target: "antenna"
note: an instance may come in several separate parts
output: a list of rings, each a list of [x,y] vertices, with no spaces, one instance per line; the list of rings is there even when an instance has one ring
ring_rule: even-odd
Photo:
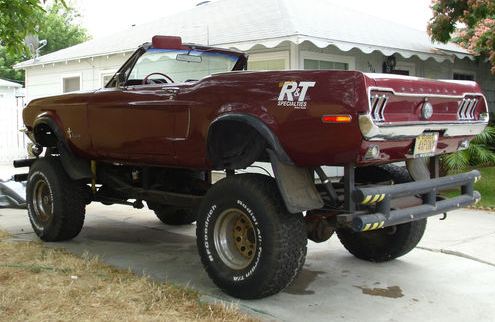
[[[38,49],[39,45],[39,40],[37,35],[29,35],[25,37],[24,42],[27,47],[28,47],[30,54],[30,58],[34,58],[36,54],[36,50]]]
[[[40,50],[46,46],[47,44],[47,40],[42,40],[40,41],[39,42],[39,46],[36,50],[36,54],[34,59],[36,60],[39,56],[40,54]]]

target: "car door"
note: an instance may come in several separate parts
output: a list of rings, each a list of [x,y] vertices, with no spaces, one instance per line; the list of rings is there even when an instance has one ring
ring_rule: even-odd
[[[127,130],[131,134],[129,139],[125,145],[130,154],[136,156],[143,158],[151,157],[157,155],[175,155],[174,142],[178,140],[183,140],[188,135],[189,111],[189,103],[183,97],[184,84],[159,84],[135,86],[127,88],[127,93],[130,98],[126,115],[128,119],[127,126]]]
[[[166,162],[172,162],[174,155],[174,141],[183,139],[187,136],[189,117],[188,103],[180,100],[181,84],[154,84],[150,85],[129,86],[121,88],[102,89],[95,94],[88,108],[88,116],[93,147],[99,156],[117,159],[122,159],[149,162],[157,161]],[[181,126],[175,126],[178,120]]]

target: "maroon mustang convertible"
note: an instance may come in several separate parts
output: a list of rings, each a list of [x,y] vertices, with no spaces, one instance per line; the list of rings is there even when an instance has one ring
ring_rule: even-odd
[[[16,167],[29,167],[29,173],[15,177],[20,181],[27,181],[27,200],[29,217],[35,232],[43,241],[61,241],[76,237],[83,227],[86,205],[92,202],[129,205],[140,209],[146,204],[166,225],[196,224],[198,251],[205,268],[216,285],[232,296],[243,298],[260,298],[277,293],[293,281],[305,262],[307,238],[317,242],[325,241],[335,232],[346,249],[356,257],[375,262],[392,260],[411,251],[421,239],[428,217],[477,202],[481,196],[472,186],[481,176],[476,170],[452,176],[439,177],[438,156],[467,148],[471,139],[482,131],[488,123],[487,102],[476,83],[425,79],[391,75],[367,74],[356,71],[247,71],[248,57],[242,52],[183,43],[179,37],[155,36],[152,41],[141,46],[102,89],[33,100],[23,112],[26,133],[33,142],[33,158],[14,162]],[[256,162],[270,162],[274,176],[251,173],[241,175],[238,170],[250,167]],[[344,168],[344,177],[329,178],[321,166],[340,166]],[[458,196],[446,198],[439,194],[443,189],[461,188]],[[211,170],[225,170],[226,177],[216,182],[212,181]],[[406,167],[391,164],[405,160]]]

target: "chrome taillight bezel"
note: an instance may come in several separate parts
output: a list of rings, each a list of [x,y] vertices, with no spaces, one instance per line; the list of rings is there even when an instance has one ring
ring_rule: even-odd
[[[463,99],[459,101],[458,106],[457,116],[458,120],[474,120],[475,118],[475,112],[479,102],[479,98],[475,97],[464,97]]]
[[[370,98],[370,113],[373,120],[373,121],[378,122],[384,122],[385,120],[385,114],[384,116],[385,111],[389,98],[387,95],[383,94],[373,94]]]

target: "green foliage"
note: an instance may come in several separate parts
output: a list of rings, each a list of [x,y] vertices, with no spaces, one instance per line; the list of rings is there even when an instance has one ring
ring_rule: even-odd
[[[457,152],[446,156],[442,158],[442,162],[445,169],[450,172],[458,172],[474,166],[490,166],[495,165],[495,152],[493,148],[495,145],[495,127],[489,125],[485,130],[473,139],[468,149]]]
[[[47,45],[41,49],[40,54],[43,55],[84,42],[88,39],[87,31],[76,23],[78,14],[75,10],[66,6],[63,2],[59,1],[47,9],[37,13],[39,17],[38,21],[36,34],[40,40],[47,39]],[[6,46],[0,48],[0,78],[14,81],[23,82],[24,78],[24,71],[15,70],[11,67],[22,61],[32,58],[30,53],[23,47],[19,50],[14,50],[10,49]],[[0,0],[0,8],[2,8],[3,1],[9,2],[10,0]],[[0,38],[1,36],[1,27],[0,25]]]
[[[41,55],[43,55],[81,43],[89,39],[87,31],[75,22],[75,21],[79,16],[78,12],[70,8],[60,4],[55,4],[49,8],[40,26],[38,37],[41,40],[45,39],[48,41],[46,46],[41,49]]]
[[[23,43],[26,36],[36,32],[41,20],[42,12],[44,11],[39,0],[0,0],[0,37],[1,45],[7,48],[10,53],[22,53],[25,48]]]
[[[484,55],[488,57],[492,65],[492,73],[495,73],[495,0],[432,0],[433,17],[428,26],[428,30],[433,41],[446,42],[452,40],[458,43],[475,55]]]
[[[8,52],[5,47],[0,47],[0,78],[11,81],[18,82],[24,82],[24,71],[20,70],[15,70],[11,67],[22,60],[22,55],[17,54]]]

